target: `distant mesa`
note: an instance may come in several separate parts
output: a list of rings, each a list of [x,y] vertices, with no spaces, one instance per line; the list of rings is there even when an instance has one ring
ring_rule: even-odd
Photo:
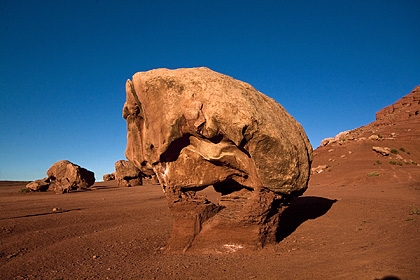
[[[175,70],[161,69],[137,73],[126,84],[126,101],[122,114],[127,122],[127,143],[126,156],[145,176],[156,176],[166,196],[170,210],[174,218],[173,232],[165,251],[180,253],[187,251],[202,252],[221,252],[260,247],[275,240],[278,220],[291,199],[302,194],[307,188],[312,158],[312,148],[302,127],[280,104],[256,90],[250,85],[206,68],[176,69]],[[199,192],[209,187],[221,195],[220,203],[210,202]]]
[[[26,186],[33,191],[44,191],[51,190],[57,193],[67,193],[73,190],[78,190],[87,189],[94,184],[95,180],[94,173],[71,162],[67,160],[63,160],[53,164],[47,172],[47,177],[43,179],[33,181]]]

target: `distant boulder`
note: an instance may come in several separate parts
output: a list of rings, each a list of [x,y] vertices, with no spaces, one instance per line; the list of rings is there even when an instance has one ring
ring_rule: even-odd
[[[50,181],[48,177],[46,177],[46,178],[33,181],[26,185],[26,189],[27,188],[33,191],[47,191],[50,185]]]
[[[115,171],[114,173],[108,174],[103,175],[103,181],[108,181],[115,180]]]
[[[138,185],[142,185],[142,173],[132,162],[124,160],[120,160],[115,163],[115,178],[117,181],[119,186],[129,187]]]
[[[66,193],[75,190],[86,189],[93,185],[95,181],[94,172],[92,172],[75,164],[74,164],[67,160],[63,160],[53,164],[47,172],[48,177],[44,178],[45,179],[36,180],[26,185],[26,188],[30,189],[33,191],[42,191],[51,190],[57,193]]]
[[[95,181],[94,172],[92,172],[75,164],[74,164],[67,160],[63,160],[53,164],[47,172],[48,177],[51,182],[49,189],[57,192],[58,193],[65,193],[74,190],[86,189],[93,185]]]

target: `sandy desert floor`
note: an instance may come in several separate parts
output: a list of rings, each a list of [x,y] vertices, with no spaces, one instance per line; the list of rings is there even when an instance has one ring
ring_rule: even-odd
[[[25,186],[25,182],[0,182],[0,279],[7,279],[390,279],[420,279],[420,185],[405,185],[385,184],[377,186],[362,185],[354,186],[313,186],[301,197],[296,199],[286,213],[280,225],[279,243],[265,247],[259,251],[209,255],[166,255],[161,252],[171,233],[171,219],[163,193],[158,185],[147,185],[129,188],[119,188],[112,182],[97,182],[90,191],[58,195],[51,192],[43,193],[17,193]]]

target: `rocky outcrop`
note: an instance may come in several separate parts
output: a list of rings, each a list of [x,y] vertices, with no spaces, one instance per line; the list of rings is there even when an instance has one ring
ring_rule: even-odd
[[[358,140],[377,140],[381,141],[396,137],[395,133],[391,133],[386,139],[386,135],[382,135],[379,133],[377,128],[381,126],[391,125],[403,121],[416,122],[420,115],[420,86],[418,86],[408,94],[397,101],[393,104],[382,109],[376,113],[376,121],[366,126],[342,132],[335,136],[323,139],[320,146],[335,145],[337,144],[342,145],[345,141]],[[376,131],[378,133],[366,137],[366,133],[368,131],[372,132]],[[365,137],[361,137],[363,134]]]
[[[256,90],[248,84],[204,68],[174,70],[160,69],[135,74],[132,81],[128,80],[126,84],[127,99],[122,113],[127,122],[127,142],[126,157],[147,176],[156,175],[166,195],[174,220],[174,231],[167,247],[168,251],[203,250],[223,251],[224,245],[235,242],[244,248],[257,247],[275,239],[276,227],[280,214],[290,199],[303,193],[307,187],[312,157],[312,148],[302,127],[286,111],[280,104]],[[196,193],[210,186],[222,195],[221,204],[215,205]]]
[[[110,181],[115,180],[115,171],[114,173],[108,174],[103,175],[103,181]]]
[[[334,143],[341,141],[345,141],[347,140],[346,136],[347,137],[350,131],[343,131],[345,132],[341,132],[334,137],[332,137],[326,138],[321,141],[321,146],[325,146],[329,144]]]
[[[128,187],[139,185],[142,185],[142,174],[141,172],[132,162],[123,160],[120,160],[115,163],[115,178],[117,181],[119,186]]]
[[[343,186],[361,184],[371,185],[375,184],[379,185],[393,183],[393,184],[418,185],[420,181],[420,170],[418,166],[420,159],[420,86],[418,86],[409,94],[404,96],[393,104],[382,109],[376,113],[376,120],[364,126],[340,134],[335,137],[328,138],[315,150],[313,166],[318,166],[312,170],[311,185],[330,185]],[[371,177],[370,174],[379,174]],[[321,168],[328,165],[328,168]]]
[[[86,169],[74,164],[67,160],[63,160],[53,164],[46,173],[48,177],[40,180],[36,180],[33,182],[29,183],[26,187],[34,191],[41,191],[52,190],[58,193],[66,193],[72,190],[77,190],[86,189],[93,185],[95,181],[94,173]]]
[[[405,120],[411,118],[415,116],[419,116],[420,108],[420,86],[417,86],[411,93],[403,97],[399,100],[393,104],[386,107],[382,109],[376,113],[376,121],[384,121],[386,122],[398,120]]]

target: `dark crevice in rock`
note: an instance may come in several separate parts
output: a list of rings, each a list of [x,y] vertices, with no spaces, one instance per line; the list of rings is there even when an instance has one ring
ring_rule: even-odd
[[[208,138],[208,140],[215,144],[217,144],[221,142],[223,140],[224,136],[221,134],[219,134],[211,138]]]
[[[179,156],[182,149],[190,145],[189,134],[184,134],[182,137],[175,140],[170,144],[168,148],[160,157],[160,162],[172,162],[177,160]]]
[[[254,190],[250,188],[242,185],[231,178],[228,179],[224,181],[213,185],[214,189],[218,192],[222,194],[222,196],[227,195],[240,190],[245,189],[251,191],[253,191]]]

